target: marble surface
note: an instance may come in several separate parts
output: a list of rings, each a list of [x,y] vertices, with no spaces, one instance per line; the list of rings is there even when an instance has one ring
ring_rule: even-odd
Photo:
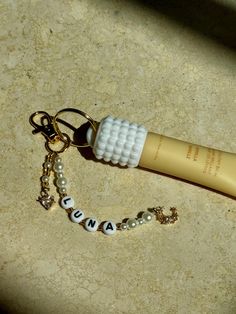
[[[56,204],[53,210],[47,212],[36,201],[40,187],[41,166],[45,156],[44,139],[41,135],[32,135],[28,119],[34,111],[43,110],[53,114],[65,107],[74,107],[85,111],[98,120],[109,114],[143,124],[150,130],[184,140],[236,153],[236,88],[236,53],[229,30],[223,28],[228,18],[205,13],[205,32],[197,26],[201,19],[181,22],[181,8],[177,7],[179,14],[173,15],[167,10],[159,10],[158,6],[146,5],[142,1],[42,0],[2,0],[0,4],[0,103],[1,130],[0,263],[0,312],[29,314],[66,313],[92,314],[115,313],[183,314],[196,313],[232,314],[236,312],[236,250],[235,243],[236,201],[222,195],[168,177],[137,169],[125,170],[85,159],[76,149],[69,149],[63,156],[66,175],[70,183],[69,188],[77,203],[88,215],[97,217],[100,221],[109,218],[119,222],[122,218],[135,216],[137,212],[156,205],[175,206],[179,209],[180,220],[175,226],[162,226],[155,222],[141,228],[109,237],[99,233],[91,234],[69,221],[65,212]],[[235,16],[236,1],[216,1],[215,6],[221,4]],[[79,125],[84,120],[68,114],[68,119]],[[218,38],[211,30],[220,31]]]

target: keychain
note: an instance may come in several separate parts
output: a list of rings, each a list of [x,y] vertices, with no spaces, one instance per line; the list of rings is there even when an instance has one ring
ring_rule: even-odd
[[[33,134],[41,133],[46,138],[45,147],[48,153],[43,164],[43,172],[41,178],[41,190],[40,195],[37,200],[47,210],[51,208],[55,202],[54,196],[50,195],[50,185],[49,183],[52,172],[55,177],[55,183],[60,200],[60,205],[69,215],[72,222],[82,225],[86,230],[91,232],[100,231],[107,235],[115,234],[117,230],[123,231],[132,229],[150,222],[155,219],[162,224],[174,224],[178,219],[177,209],[173,207],[170,208],[171,214],[166,216],[163,212],[163,206],[159,206],[147,209],[146,211],[139,214],[134,218],[130,218],[116,223],[110,220],[101,222],[97,219],[93,217],[85,218],[84,211],[75,207],[75,202],[72,196],[67,193],[67,181],[64,175],[64,168],[61,155],[70,147],[74,147],[81,148],[91,146],[94,154],[97,159],[102,159],[108,162],[122,166],[133,167],[137,167],[140,163],[145,145],[148,135],[146,128],[140,125],[109,116],[105,118],[99,123],[91,118],[89,115],[77,109],[71,108],[61,109],[55,116],[50,116],[47,112],[41,111],[33,113],[30,117],[30,124],[34,127]],[[79,145],[70,138],[68,134],[61,131],[59,127],[59,122],[64,122],[58,118],[64,112],[72,112],[82,116],[89,122],[90,127],[87,131],[87,144]],[[61,144],[60,150],[56,150],[57,144]],[[40,121],[38,124],[36,120]]]

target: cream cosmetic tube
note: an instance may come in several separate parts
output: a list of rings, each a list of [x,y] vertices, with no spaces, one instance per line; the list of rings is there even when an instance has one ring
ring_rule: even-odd
[[[96,158],[122,166],[134,167],[138,166],[173,176],[216,190],[234,197],[236,197],[236,154],[197,145],[147,131],[143,126],[120,119],[109,116],[100,121],[96,134],[91,127],[87,133],[87,141],[93,148]]]

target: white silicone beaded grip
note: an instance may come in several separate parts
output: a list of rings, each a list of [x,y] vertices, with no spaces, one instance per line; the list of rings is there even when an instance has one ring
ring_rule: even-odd
[[[90,146],[93,147],[93,152],[97,159],[102,159],[107,162],[111,162],[114,164],[118,164],[122,166],[134,167],[138,166],[147,134],[147,131],[145,127],[141,125],[117,118],[113,118],[112,116],[108,116],[101,121],[98,129],[96,134],[96,138],[94,140],[94,132],[91,126],[87,132],[87,141]]]

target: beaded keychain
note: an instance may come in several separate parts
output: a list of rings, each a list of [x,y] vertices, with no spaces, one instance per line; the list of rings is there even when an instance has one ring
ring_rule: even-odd
[[[50,116],[47,112],[41,111],[37,111],[30,116],[30,124],[34,127],[33,134],[41,132],[44,136],[46,140],[45,147],[48,152],[43,165],[43,173],[41,177],[41,190],[40,195],[37,199],[46,210],[50,209],[55,202],[54,196],[49,194],[50,189],[49,182],[51,173],[54,172],[55,178],[55,185],[60,198],[60,205],[69,215],[72,222],[83,225],[86,230],[91,232],[100,231],[107,235],[112,235],[118,230],[123,231],[133,229],[152,221],[154,217],[162,224],[174,224],[178,219],[177,209],[173,207],[170,208],[171,214],[166,216],[163,212],[163,206],[159,206],[150,208],[136,217],[123,220],[122,222],[115,223],[112,221],[104,221],[100,223],[96,218],[92,217],[85,218],[83,210],[75,208],[75,202],[73,198],[67,194],[67,181],[63,174],[64,166],[60,155],[70,147],[93,147],[93,152],[96,158],[124,166],[132,167],[136,167],[140,158],[145,140],[147,131],[144,127],[130,122],[109,116],[105,118],[99,123],[91,118],[89,115],[77,109],[71,108],[67,108],[59,111],[55,116]],[[73,112],[78,114],[87,119],[91,126],[87,131],[87,143],[79,146],[76,142],[72,141],[68,135],[59,129],[58,121],[68,126],[68,123],[57,117],[64,112]],[[63,146],[58,150],[54,149],[59,142]],[[38,118],[41,124],[35,123]]]

